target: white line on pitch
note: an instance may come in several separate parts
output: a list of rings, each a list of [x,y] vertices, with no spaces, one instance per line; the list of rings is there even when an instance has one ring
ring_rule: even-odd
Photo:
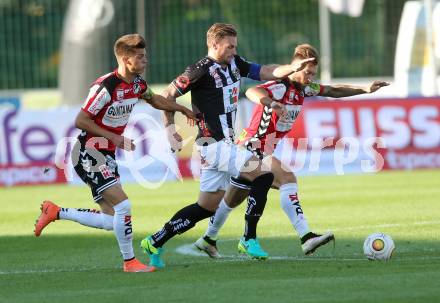
[[[47,273],[76,272],[84,272],[100,270],[110,270],[117,269],[120,267],[108,268],[102,268],[95,267],[91,268],[80,268],[68,270],[69,269],[46,269],[26,270],[20,270],[6,271],[0,270],[0,275],[7,275],[32,274],[42,274]]]
[[[269,259],[274,260],[281,260],[304,261],[330,261],[335,262],[344,261],[365,261],[368,260],[364,257],[353,258],[341,257],[333,256],[335,257],[316,257],[312,256],[308,257],[300,256],[270,256]],[[200,257],[209,257],[204,253],[198,251],[193,244],[186,244],[178,247],[175,250],[176,253],[189,256]],[[433,256],[429,257],[423,256],[418,257],[414,257],[408,258],[404,257],[391,260],[394,262],[418,261],[427,260],[436,260],[440,259],[440,256]],[[233,255],[222,255],[222,258],[216,260],[223,261],[237,261],[250,260],[247,256]]]

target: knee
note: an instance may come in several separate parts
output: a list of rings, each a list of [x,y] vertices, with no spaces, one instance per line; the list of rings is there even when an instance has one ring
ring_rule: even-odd
[[[290,172],[283,172],[278,174],[277,175],[274,182],[274,183],[278,184],[278,187],[282,185],[292,183],[296,183],[296,178],[294,174]]]
[[[256,178],[254,180],[252,184],[254,185],[252,186],[266,186],[270,187],[272,184],[274,180],[274,174],[271,172],[267,172],[260,175]]]
[[[113,208],[115,212],[115,214],[130,214],[131,212],[131,204],[129,200],[127,199],[115,205],[114,206]]]

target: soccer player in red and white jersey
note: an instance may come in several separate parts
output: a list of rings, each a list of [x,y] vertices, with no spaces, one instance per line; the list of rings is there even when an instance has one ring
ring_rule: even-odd
[[[271,171],[274,175],[273,188],[280,190],[280,200],[282,208],[286,214],[301,240],[302,249],[305,254],[311,254],[319,247],[334,239],[333,233],[329,232],[323,235],[314,234],[310,229],[299,202],[297,181],[295,175],[287,166],[282,163],[281,150],[283,139],[292,128],[303,104],[304,98],[318,95],[322,96],[338,98],[373,92],[389,84],[381,81],[374,81],[369,87],[362,87],[350,85],[321,85],[313,81],[318,69],[318,53],[311,45],[303,44],[296,47],[292,59],[292,64],[299,60],[316,58],[303,69],[298,71],[279,81],[270,81],[247,90],[246,95],[249,99],[257,104],[248,127],[244,129],[238,141],[261,158],[265,164],[271,167]],[[211,219],[207,230],[204,236],[196,241],[195,245],[212,257],[219,257],[215,243],[219,230],[223,225],[234,206],[221,203],[215,214]]]
[[[155,268],[144,264],[136,259],[133,250],[132,241],[131,204],[119,181],[118,167],[115,158],[115,148],[121,148],[127,151],[133,151],[135,147],[132,140],[122,135],[127,124],[133,108],[137,103],[145,101],[156,108],[168,111],[180,111],[190,119],[195,119],[194,113],[185,107],[169,101],[160,95],[155,95],[146,82],[140,75],[145,69],[147,63],[145,39],[138,34],[129,34],[121,37],[115,42],[114,51],[118,64],[118,68],[112,72],[98,78],[93,84],[85,102],[76,118],[75,125],[82,130],[72,152],[72,160],[75,170],[84,182],[90,186],[94,201],[100,206],[101,211],[90,209],[63,208],[50,201],[44,201],[41,207],[41,213],[35,225],[35,235],[38,237],[47,225],[56,220],[67,220],[74,221],[86,226],[114,231],[123,259],[123,271],[128,272],[153,272]]]

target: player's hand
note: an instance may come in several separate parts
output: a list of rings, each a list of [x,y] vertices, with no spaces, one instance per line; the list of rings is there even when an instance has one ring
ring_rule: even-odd
[[[111,140],[117,147],[127,151],[134,151],[136,147],[135,146],[132,139],[119,135],[115,135]]]
[[[190,110],[186,108],[185,108],[181,111],[187,118],[187,123],[192,126],[194,126],[198,120],[195,114]]]
[[[285,116],[283,115],[286,115],[287,111],[285,105],[279,102],[275,101],[273,101],[270,105],[272,109],[276,114],[277,116],[281,118]]]
[[[142,94],[141,93],[140,99],[142,99],[148,103],[152,102],[151,101],[151,96],[149,95],[145,92]]]
[[[181,151],[182,147],[182,143],[183,139],[181,136],[181,135],[174,131],[175,132],[169,131],[167,128],[167,133],[169,144],[170,142],[171,150],[172,152]]]
[[[308,58],[306,59],[298,60],[293,63],[292,65],[294,72],[297,72],[305,68],[309,62],[311,62],[315,60],[315,58]]]
[[[382,87],[390,85],[389,84],[388,82],[380,81],[374,81],[369,87],[368,86],[366,91],[369,93],[372,93],[376,91]]]

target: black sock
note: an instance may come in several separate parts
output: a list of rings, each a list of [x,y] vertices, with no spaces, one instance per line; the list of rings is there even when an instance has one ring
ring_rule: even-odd
[[[245,215],[245,228],[244,237],[246,241],[250,239],[255,239],[256,237],[256,230],[258,222],[260,218],[259,216],[255,216]]]
[[[256,231],[258,222],[263,213],[267,199],[267,194],[273,182],[274,177],[272,173],[266,173],[256,178],[252,183],[252,184],[248,199],[248,204],[245,216],[246,225],[245,230],[244,236],[246,241],[250,239],[256,239]]]
[[[198,222],[213,215],[214,213],[199,206],[198,203],[194,203],[185,207],[180,210],[172,217],[170,221],[165,224],[161,230],[156,233],[152,235],[153,246],[157,248],[162,246],[169,240],[176,235],[183,233],[195,226],[197,222]]]

